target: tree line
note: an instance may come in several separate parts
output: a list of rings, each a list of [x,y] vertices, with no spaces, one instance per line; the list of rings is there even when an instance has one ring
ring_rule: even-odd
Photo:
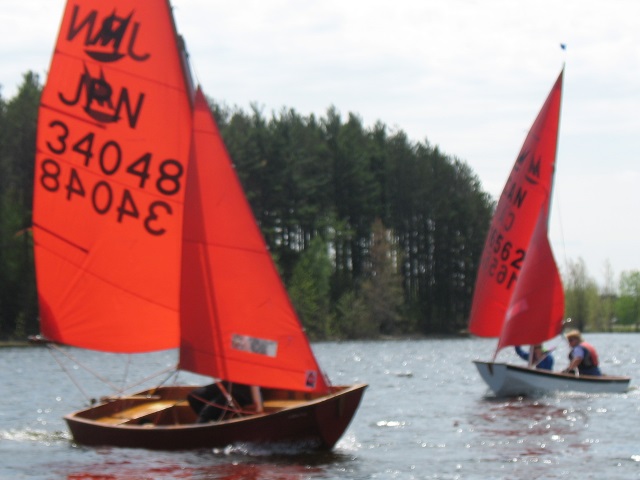
[[[322,118],[301,115],[291,108],[267,116],[254,103],[248,112],[211,102],[219,127],[261,229],[307,331],[312,339],[375,337],[381,335],[452,333],[465,328],[478,260],[493,205],[490,196],[482,190],[478,178],[464,162],[443,154],[427,142],[412,143],[403,131],[392,131],[380,121],[368,129],[354,113],[344,118],[332,106]],[[42,87],[36,74],[27,72],[16,96],[9,100],[0,99],[0,220],[0,337],[22,336],[37,332],[37,308],[30,232],[37,107]]]
[[[335,108],[329,108],[324,117],[302,116],[292,109],[284,109],[266,118],[255,103],[249,112],[213,105],[221,132],[270,249],[276,259],[295,306],[312,338],[356,338],[382,335],[452,333],[465,329],[479,257],[493,207],[492,200],[467,164],[444,154],[427,142],[412,143],[403,131],[392,131],[380,122],[366,129],[357,115],[351,113],[344,120]]]
[[[312,339],[373,338],[389,335],[453,334],[466,328],[479,258],[495,203],[482,188],[479,179],[465,162],[444,153],[427,141],[413,143],[402,130],[392,130],[381,122],[366,128],[357,114],[349,113],[344,119],[335,107],[329,107],[323,117],[301,115],[289,107],[267,115],[254,103],[248,112],[210,101],[223,137],[258,222],[305,328]],[[42,87],[36,74],[27,72],[15,97],[5,101],[0,95],[0,339],[21,338],[38,332],[35,280],[30,229],[37,108]],[[577,309],[580,286],[578,281],[569,284],[567,310]]]
[[[563,272],[565,295],[565,311],[569,326],[583,330],[607,332],[620,331],[640,331],[640,271],[636,270],[621,271],[616,282],[613,270],[607,261],[604,266],[604,283],[599,286],[589,274],[583,259],[579,258],[575,260],[569,260]]]

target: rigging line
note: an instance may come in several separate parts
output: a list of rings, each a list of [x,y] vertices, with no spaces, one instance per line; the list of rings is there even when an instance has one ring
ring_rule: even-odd
[[[556,350],[561,347],[562,339],[563,341],[564,337],[562,333],[560,333],[555,336],[551,338],[548,342],[554,341],[555,345],[549,347],[548,346],[545,357],[551,354]]]
[[[49,351],[51,355],[58,364],[62,370],[66,373],[69,378],[74,384],[79,391],[84,395],[87,401],[91,402],[92,398],[88,394],[80,385],[74,376],[66,367],[55,354],[55,346],[51,344],[47,345]]]
[[[158,371],[141,380],[140,381],[128,386],[126,389],[127,390],[131,388],[136,387],[139,385],[162,375],[163,373],[170,372],[165,379],[161,381],[159,385],[152,387],[156,390],[169,381],[170,378],[175,375],[178,375],[178,366],[171,366]]]
[[[169,371],[171,372],[159,385],[153,388],[155,390],[161,386],[169,380],[173,375],[177,375],[177,370],[175,366],[169,366],[146,377],[140,380],[135,383],[128,385],[116,390],[116,394],[121,394],[128,390],[138,386],[163,374]]]
[[[557,211],[560,234],[560,240],[562,247],[562,252],[564,259],[564,267],[565,275],[568,275],[569,271],[569,267],[564,233],[560,201],[560,196],[556,193],[553,205],[556,212]],[[564,60],[561,73],[562,82],[560,94],[560,102],[558,116],[558,126],[556,134],[556,149],[554,162],[553,166],[552,189],[555,182],[555,177],[558,173],[558,153],[560,149],[560,126],[562,106],[562,96],[564,88],[564,73],[565,63]],[[562,43],[559,45],[564,52],[566,49],[566,44]],[[550,210],[548,213],[549,217],[551,216]],[[553,189],[549,194],[553,194]]]
[[[182,35],[178,34],[179,38],[180,36],[181,44],[180,55],[183,61],[183,68],[186,75],[187,83],[192,83],[186,87],[191,89],[191,93],[194,94],[197,87],[201,85],[200,78],[195,63],[191,57],[187,48],[186,41]]]
[[[212,406],[219,409],[224,411],[223,415],[229,412],[241,415],[247,416],[251,415],[255,415],[256,411],[246,410],[240,406],[230,405],[224,405],[213,402],[195,394],[191,393],[190,395],[195,399],[209,406]],[[235,405],[235,400],[233,402]]]
[[[561,210],[560,205],[560,200],[557,194],[554,203],[558,218],[558,222],[560,234],[560,240],[562,247],[562,251],[564,259],[564,265],[565,275],[568,275],[569,271],[569,265],[567,255],[563,226]]]
[[[107,379],[103,377],[73,356],[70,353],[66,352],[56,345],[54,344],[49,344],[51,347],[61,354],[65,356],[77,365],[85,370],[101,381],[105,384],[112,388],[114,391],[118,391],[119,388],[112,383]]]
[[[172,376],[178,377],[179,371],[178,366],[173,367],[168,367],[154,375],[149,377],[143,381],[149,380],[167,371],[170,371],[170,374],[150,391],[152,394],[155,392],[171,379]]]
[[[125,368],[122,381],[121,383],[121,387],[122,389],[126,389],[127,381],[132,358],[131,354],[127,355],[127,359],[125,364]]]
[[[199,74],[194,62],[190,59],[189,60],[189,66],[194,78],[195,78],[195,82],[196,86],[198,85],[202,85],[201,83]]]

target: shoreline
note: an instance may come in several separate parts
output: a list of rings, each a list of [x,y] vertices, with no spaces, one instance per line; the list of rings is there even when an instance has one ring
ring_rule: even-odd
[[[425,340],[459,338],[469,338],[473,337],[467,332],[460,332],[457,334],[444,334],[404,336],[382,336],[377,338],[349,339],[328,339],[311,341],[311,343],[337,342],[348,341],[361,341],[365,342],[388,341]],[[27,339],[23,340],[0,340],[0,349],[5,348],[37,347],[46,344],[46,342],[36,342]],[[603,334],[612,333],[629,334],[640,333],[634,330],[616,329],[610,332],[604,331],[588,331],[587,334],[596,333]]]
[[[32,343],[34,342],[30,342],[27,340],[1,340],[0,343],[0,348],[7,348],[26,347],[37,346],[37,344]]]

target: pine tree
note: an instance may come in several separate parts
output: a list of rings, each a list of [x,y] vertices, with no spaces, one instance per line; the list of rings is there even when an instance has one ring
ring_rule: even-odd
[[[361,288],[362,296],[372,322],[376,327],[379,333],[383,335],[390,335],[407,332],[408,328],[402,323],[401,308],[403,300],[401,277],[397,274],[398,257],[397,252],[393,249],[390,241],[391,232],[386,229],[380,219],[376,219],[372,228],[372,239],[368,265],[366,269],[367,277]]]

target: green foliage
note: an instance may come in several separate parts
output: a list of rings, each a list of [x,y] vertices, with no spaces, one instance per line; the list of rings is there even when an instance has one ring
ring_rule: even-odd
[[[371,311],[366,305],[362,297],[357,296],[355,291],[351,290],[345,293],[338,301],[336,307],[336,322],[339,328],[338,333],[340,337],[347,339],[367,339],[379,337],[379,327],[370,315]]]
[[[1,116],[0,121],[0,211],[0,338],[21,338],[26,334],[37,333],[35,285],[31,241],[31,237],[27,230],[31,222],[33,170],[35,151],[35,135],[38,104],[41,90],[36,74],[27,73],[16,97],[7,102],[0,101]]]
[[[310,338],[314,339],[331,337],[332,327],[330,308],[330,279],[332,271],[332,265],[327,252],[327,245],[320,236],[316,236],[310,243],[309,247],[303,252],[294,269],[289,288],[291,299]]]
[[[368,269],[372,261],[372,224],[379,217],[388,230],[389,241],[394,247],[402,296],[401,321],[383,321],[376,334],[392,332],[452,333],[465,328],[480,253],[493,207],[490,197],[481,189],[479,180],[464,162],[450,158],[428,144],[412,144],[402,131],[389,134],[385,125],[379,122],[371,129],[366,129],[357,115],[349,114],[346,123],[334,107],[329,108],[324,118],[302,117],[293,110],[284,109],[267,120],[254,104],[250,113],[214,106],[222,133],[270,249],[277,256],[286,284],[293,287],[293,275],[301,256],[316,236],[321,235],[328,239],[332,262],[331,291],[331,311],[337,323],[335,331],[347,335],[342,319],[346,310],[338,312],[338,301],[359,300],[372,289]]]
[[[619,286],[620,296],[616,304],[615,312],[618,322],[623,325],[640,325],[640,271],[626,271],[621,273]]]
[[[565,283],[565,316],[571,319],[570,327],[578,329],[582,331],[589,330],[596,330],[600,320],[601,309],[600,298],[596,283],[588,274],[585,262],[581,257],[576,261],[569,261]]]
[[[564,275],[565,291],[565,316],[572,319],[568,327],[594,331],[610,331],[614,329],[629,331],[629,327],[640,328],[640,271],[627,271],[620,274],[619,286],[617,295],[613,280],[613,273],[608,262],[605,266],[605,284],[599,292],[594,279],[589,276],[584,259],[580,258],[575,261],[569,261]]]
[[[393,249],[390,241],[391,233],[385,228],[379,218],[373,224],[372,239],[368,264],[366,270],[366,277],[361,288],[361,294],[368,311],[368,315],[379,333],[385,335],[392,335],[400,333],[406,333],[408,329],[401,314],[401,309],[403,302],[402,284],[401,279],[397,272],[397,266],[400,260],[397,251]]]

